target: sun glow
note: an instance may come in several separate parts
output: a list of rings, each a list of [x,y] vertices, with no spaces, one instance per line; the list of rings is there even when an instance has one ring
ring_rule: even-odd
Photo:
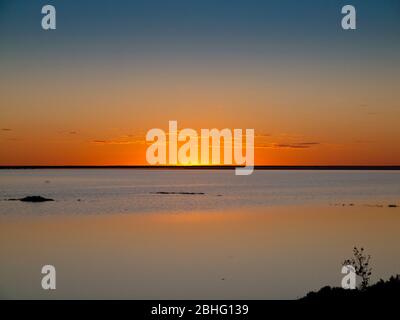
[[[146,160],[151,165],[197,165],[200,163],[210,163],[210,156],[212,165],[233,165],[246,166],[243,168],[237,168],[236,173],[246,175],[252,173],[254,164],[254,129],[246,129],[244,135],[242,129],[237,129],[231,130],[226,128],[221,130],[217,129],[201,129],[200,137],[195,130],[187,128],[178,131],[177,121],[169,121],[169,131],[167,135],[162,129],[152,129],[147,132],[146,137],[146,142],[153,142],[147,147],[146,154]],[[243,144],[243,135],[245,142],[245,147]],[[245,150],[245,155],[242,154]]]

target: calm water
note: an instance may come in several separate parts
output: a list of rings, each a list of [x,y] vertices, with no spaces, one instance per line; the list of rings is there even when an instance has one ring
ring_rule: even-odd
[[[49,299],[64,298],[83,299],[87,298],[164,299],[293,299],[326,285],[340,286],[341,261],[351,256],[353,245],[364,246],[372,256],[373,282],[400,272],[400,208],[388,208],[388,204],[400,204],[400,172],[334,171],[258,171],[247,177],[236,177],[232,171],[71,170],[0,170],[0,199],[15,198],[31,195],[39,195],[54,198],[56,202],[36,203],[24,203],[16,201],[0,201],[0,298],[32,298]],[[57,272],[57,290],[49,292],[41,289],[41,267],[46,264],[55,265]],[[205,195],[161,195],[154,192],[203,192]]]
[[[57,202],[44,205],[9,202],[1,202],[0,214],[18,214],[23,213],[46,214],[122,213],[147,212],[184,212],[215,209],[234,208],[245,206],[265,206],[305,204],[309,203],[332,204],[347,202],[366,202],[372,205],[383,203],[400,201],[400,171],[385,172],[376,171],[258,171],[250,176],[235,176],[233,171],[160,171],[138,170],[8,170],[0,172],[0,199],[17,198],[35,194],[53,198]],[[205,195],[160,195],[155,192],[203,192]]]

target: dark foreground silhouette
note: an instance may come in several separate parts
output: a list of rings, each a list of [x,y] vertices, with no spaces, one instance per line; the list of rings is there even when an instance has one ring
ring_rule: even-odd
[[[151,194],[171,195],[203,195],[206,193],[202,192],[168,192],[160,191],[158,192],[154,192]]]
[[[41,196],[27,196],[23,198],[12,199],[8,199],[8,201],[14,201],[31,202],[39,202],[54,201],[54,199],[46,198],[45,198]]]
[[[333,287],[327,286],[322,288],[316,292],[310,292],[304,297],[299,300],[304,301],[318,301],[351,300],[357,299],[364,300],[389,300],[398,299],[400,296],[400,275],[395,275],[397,276],[392,276],[389,280],[385,281],[381,279],[373,285],[369,286],[364,289],[347,290],[339,287]]]

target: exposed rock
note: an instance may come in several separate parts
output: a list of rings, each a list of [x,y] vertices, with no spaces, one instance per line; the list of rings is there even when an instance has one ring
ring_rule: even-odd
[[[23,198],[13,199],[8,199],[8,201],[15,201],[32,202],[39,202],[54,201],[54,199],[46,198],[45,198],[41,196],[27,196]]]
[[[158,194],[169,195],[173,194],[171,195],[203,195],[206,193],[200,192],[167,192],[161,191],[159,192],[155,192],[152,194]]]

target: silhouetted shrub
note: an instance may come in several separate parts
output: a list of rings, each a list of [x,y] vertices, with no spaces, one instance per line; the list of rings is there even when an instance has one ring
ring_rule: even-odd
[[[400,274],[395,276],[391,276],[389,280],[385,281],[381,279],[373,285],[367,287],[363,290],[358,289],[352,290],[347,290],[340,287],[334,287],[326,286],[322,288],[316,292],[310,292],[304,297],[300,300],[307,301],[328,301],[332,302],[337,301],[352,301],[355,299],[361,300],[382,301],[390,301],[397,300],[400,295]]]
[[[360,290],[364,290],[368,287],[371,275],[372,269],[369,265],[370,260],[371,256],[369,255],[365,255],[364,252],[364,247],[359,250],[356,246],[353,249],[354,258],[346,259],[343,263],[344,266],[350,265],[354,268],[357,275],[361,277],[362,280],[360,286]]]

